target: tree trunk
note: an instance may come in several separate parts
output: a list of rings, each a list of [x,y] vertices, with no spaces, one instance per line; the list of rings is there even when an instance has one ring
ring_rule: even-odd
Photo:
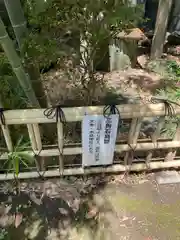
[[[27,97],[29,101],[31,106],[36,107],[40,107],[39,103],[36,97],[32,87],[31,82],[28,76],[24,70],[23,65],[22,67],[21,61],[13,45],[13,43],[11,39],[10,39],[8,35],[5,27],[0,17],[0,42],[4,51],[5,52],[8,59],[19,82]]]
[[[166,33],[168,22],[169,16],[171,9],[172,4],[172,0],[159,0],[159,4],[157,16],[155,30],[152,44],[151,53],[151,59],[156,59],[161,57],[163,52],[164,44]]]

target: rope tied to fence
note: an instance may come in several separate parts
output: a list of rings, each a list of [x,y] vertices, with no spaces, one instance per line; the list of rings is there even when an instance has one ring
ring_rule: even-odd
[[[2,125],[5,126],[5,118],[4,113],[5,109],[4,108],[0,108],[0,120]]]
[[[180,104],[175,101],[164,98],[158,97],[152,97],[151,100],[152,103],[156,103],[159,102],[164,103],[165,107],[165,116],[170,116],[172,118],[176,113],[173,105],[179,106],[180,108]]]
[[[45,109],[44,112],[44,116],[48,118],[49,119],[53,119],[55,116],[56,120],[56,123],[58,123],[58,121],[59,121],[64,124],[66,123],[66,120],[65,115],[60,105],[56,105],[58,106],[53,106]]]
[[[110,104],[112,105],[108,105],[104,107],[103,112],[104,117],[109,117],[111,115],[118,114],[120,117],[120,113],[118,109],[115,104]]]
[[[103,115],[106,119],[107,118],[111,115],[113,115],[117,114],[119,117],[119,124],[118,124],[119,126],[123,124],[123,123],[119,110],[115,104],[111,104],[106,106],[105,106],[103,110]]]

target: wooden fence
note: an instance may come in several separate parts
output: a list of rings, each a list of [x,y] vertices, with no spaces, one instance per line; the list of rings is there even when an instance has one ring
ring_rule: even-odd
[[[64,156],[69,155],[78,155],[82,153],[81,143],[71,144],[64,144],[63,129],[63,125],[60,121],[56,122],[55,116],[52,120],[44,116],[44,109],[9,110],[4,112],[5,122],[5,126],[1,121],[1,127],[7,147],[7,152],[0,152],[0,160],[8,159],[8,152],[13,152],[14,147],[13,145],[9,128],[10,125],[27,125],[28,133],[31,144],[31,149],[26,150],[25,152],[32,156],[38,155],[41,157],[48,157],[59,156],[59,166],[55,169],[38,172],[37,170],[25,172],[20,172],[18,176],[20,178],[38,178],[42,173],[44,177],[51,177],[63,175],[77,175],[107,172],[141,171],[146,170],[150,170],[163,168],[180,167],[180,160],[176,154],[176,152],[180,145],[180,129],[178,125],[174,139],[163,139],[159,138],[162,127],[165,120],[165,106],[162,102],[157,104],[118,105],[117,107],[120,113],[122,119],[131,119],[130,130],[129,128],[128,139],[126,142],[122,141],[116,143],[115,152],[120,155],[123,153],[123,162],[121,163],[114,161],[113,165],[109,166],[103,166],[83,168],[82,166],[73,165],[70,167],[65,167],[65,160]],[[84,115],[103,114],[103,106],[94,107],[88,106],[90,107],[84,107],[62,108],[67,122],[75,122],[82,121]],[[57,131],[58,145],[54,145],[46,147],[43,146],[41,137],[39,124],[49,124],[49,128],[52,126],[48,123],[54,123],[57,124]],[[151,139],[139,139],[139,134],[142,122],[144,117],[159,117],[159,121]],[[146,156],[142,162],[132,161],[132,151],[133,149],[133,154],[137,152],[146,152]],[[152,152],[159,149],[165,150],[167,152],[165,158],[160,157],[157,159],[152,159]],[[12,173],[5,174],[0,174],[0,180],[13,179],[15,175]],[[174,114],[176,115],[180,114],[180,107],[175,105],[173,106],[175,110]]]

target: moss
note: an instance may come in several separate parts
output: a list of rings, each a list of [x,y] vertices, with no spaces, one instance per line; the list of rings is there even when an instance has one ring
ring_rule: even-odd
[[[148,200],[136,199],[131,196],[127,196],[126,194],[121,193],[120,195],[118,194],[114,197],[111,196],[111,202],[114,207],[116,211],[119,211],[119,208],[128,211],[133,214],[135,214],[146,219],[146,220],[149,224],[150,229],[151,228],[151,224],[153,221],[153,225],[157,230],[164,231],[166,230],[167,234],[175,239],[175,237],[180,237],[180,220],[179,216],[180,208],[180,203],[179,201],[176,203],[172,205],[168,204],[156,204]]]

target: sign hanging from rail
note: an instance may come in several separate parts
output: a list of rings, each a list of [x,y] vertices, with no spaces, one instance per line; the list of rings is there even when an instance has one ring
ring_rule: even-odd
[[[113,163],[114,152],[117,133],[118,123],[119,119],[119,115],[115,114],[116,115],[111,115],[107,117],[105,117],[101,115],[85,115],[82,122],[82,166],[86,166],[109,165]]]

